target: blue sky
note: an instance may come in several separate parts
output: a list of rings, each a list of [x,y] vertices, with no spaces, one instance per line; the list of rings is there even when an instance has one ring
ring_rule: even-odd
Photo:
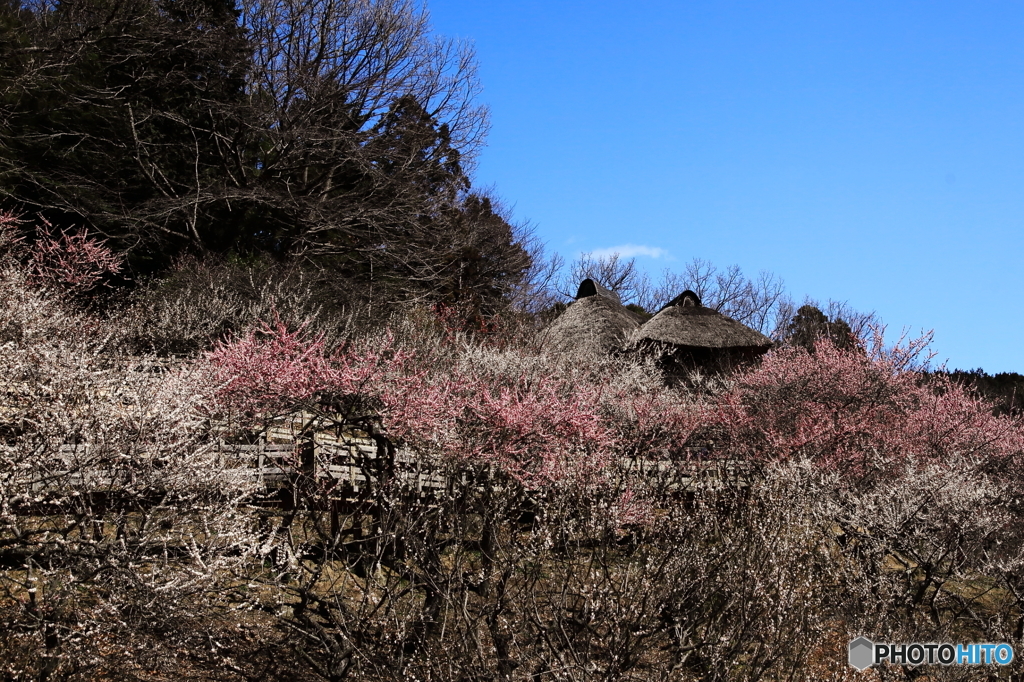
[[[782,277],[794,298],[838,299],[860,310],[875,310],[893,329],[934,330],[937,359],[952,367],[1024,372],[1024,268],[1024,4],[988,2],[715,2],[660,1],[608,2],[431,0],[428,6],[436,32],[475,42],[484,90],[480,99],[491,108],[492,128],[476,174],[477,185],[490,185],[515,208],[516,218],[531,221],[550,248],[565,255],[632,244],[649,250],[636,260],[653,274],[700,257],[722,266],[738,263],[749,276],[766,269]]]

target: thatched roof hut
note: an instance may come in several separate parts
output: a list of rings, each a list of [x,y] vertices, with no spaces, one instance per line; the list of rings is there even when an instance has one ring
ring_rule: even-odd
[[[632,334],[626,345],[629,350],[654,353],[662,357],[672,356],[674,360],[685,365],[704,366],[722,365],[755,358],[768,350],[773,344],[768,337],[712,309],[703,306],[698,295],[691,291],[684,291]]]
[[[608,352],[619,349],[639,327],[644,318],[625,307],[616,293],[606,288],[596,281],[588,278],[580,284],[576,298],[543,333],[543,342],[548,349],[560,353],[581,352],[589,350]]]

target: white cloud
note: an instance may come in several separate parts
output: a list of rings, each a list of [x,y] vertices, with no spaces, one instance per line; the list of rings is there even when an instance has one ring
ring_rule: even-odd
[[[668,252],[662,248],[643,245],[628,244],[592,250],[588,254],[595,258],[610,257],[617,254],[622,258],[631,258],[637,256],[646,256],[652,258],[660,258],[668,256]]]

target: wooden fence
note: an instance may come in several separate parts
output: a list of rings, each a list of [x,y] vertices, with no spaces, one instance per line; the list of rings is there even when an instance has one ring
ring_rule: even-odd
[[[354,429],[341,430],[323,422],[316,415],[297,413],[280,419],[249,443],[230,442],[226,427],[212,449],[213,463],[222,475],[225,471],[236,481],[255,487],[258,496],[273,504],[299,504],[300,487],[307,496],[311,492],[336,501],[355,500],[370,486],[385,480],[395,481],[408,494],[428,496],[447,490],[456,482],[465,483],[466,472],[461,474],[461,481],[453,481],[442,471],[438,461],[404,448],[381,448],[367,433]],[[10,482],[38,497],[70,489],[90,493],[113,494],[134,486],[135,471],[129,457],[119,466],[116,457],[94,457],[88,445],[63,445],[46,458],[46,467],[36,466],[25,472],[29,479],[7,478]],[[750,480],[750,469],[744,462],[709,458],[706,450],[694,448],[693,457],[655,458],[623,458],[619,467],[622,472],[651,476],[668,482],[679,493],[710,487],[746,487]]]

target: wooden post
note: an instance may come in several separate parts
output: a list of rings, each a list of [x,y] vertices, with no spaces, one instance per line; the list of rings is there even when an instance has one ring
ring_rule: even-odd
[[[339,505],[339,501],[335,499],[330,499],[329,502],[330,524],[330,531],[332,540],[336,539],[340,533]]]

